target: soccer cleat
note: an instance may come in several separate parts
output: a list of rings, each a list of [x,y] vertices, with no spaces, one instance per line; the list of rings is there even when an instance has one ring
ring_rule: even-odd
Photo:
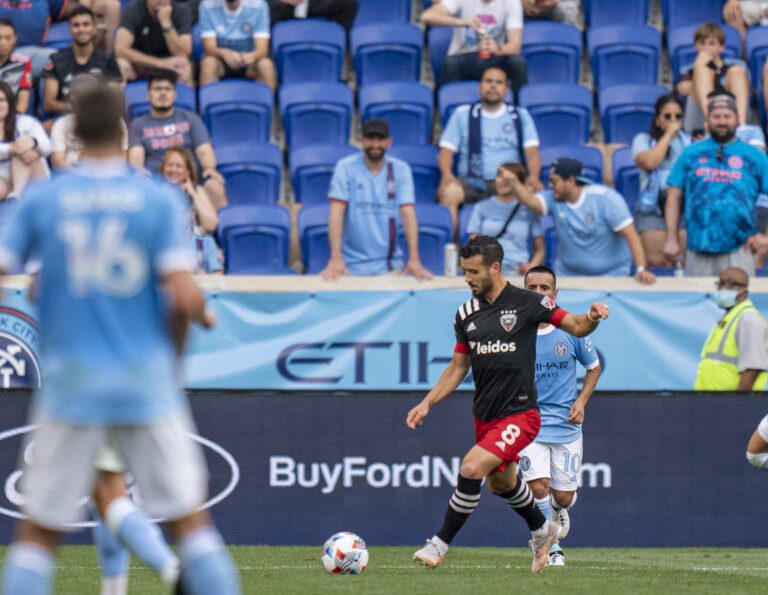
[[[558,523],[559,529],[558,540],[563,540],[568,535],[570,528],[570,520],[569,516],[568,509],[564,508],[561,508],[557,510],[552,510],[555,514],[555,518],[553,520]]]
[[[532,565],[532,572],[537,573],[541,572],[547,564],[549,559],[549,551],[552,545],[557,541],[559,529],[558,523],[551,521],[547,521],[546,525],[547,531],[541,535],[536,535],[537,532],[532,534],[532,539],[530,543],[534,553]]]
[[[441,553],[441,549],[433,540],[429,539],[426,542],[425,546],[415,552],[413,556],[413,560],[418,562],[428,568],[434,569],[443,563],[444,557],[447,550]]]
[[[562,550],[558,550],[549,554],[548,566],[566,566],[565,558],[564,554]]]

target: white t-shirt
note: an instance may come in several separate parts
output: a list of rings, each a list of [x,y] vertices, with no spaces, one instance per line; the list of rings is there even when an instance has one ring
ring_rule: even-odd
[[[67,165],[75,165],[79,160],[80,153],[82,150],[82,144],[79,138],[74,133],[75,120],[74,115],[70,113],[58,118],[54,124],[51,131],[52,152],[66,152]],[[121,123],[123,131],[122,150],[128,151],[128,132],[126,123],[123,119]]]
[[[485,27],[487,35],[491,36],[500,46],[507,42],[507,31],[511,29],[523,29],[523,9],[521,0],[442,0],[442,4],[454,17],[465,18],[477,16]],[[477,51],[479,41],[477,32],[469,27],[454,27],[452,40],[447,55],[452,55],[473,52]]]

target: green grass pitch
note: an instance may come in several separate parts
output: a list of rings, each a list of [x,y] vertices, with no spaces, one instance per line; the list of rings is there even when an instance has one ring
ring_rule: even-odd
[[[397,595],[438,594],[484,595],[517,593],[600,594],[651,594],[680,593],[711,594],[768,593],[768,549],[706,548],[665,549],[637,548],[566,548],[568,567],[548,568],[538,576],[530,573],[531,554],[525,548],[453,548],[443,566],[433,572],[411,563],[411,556],[415,548],[393,547],[370,547],[370,567],[360,576],[331,576],[323,570],[319,557],[319,547],[232,547],[232,551],[240,570],[244,593],[293,594],[393,594]],[[65,546],[60,552],[55,593],[71,595],[98,593],[99,571],[94,548],[90,546]],[[128,588],[131,594],[151,595],[167,593],[153,573],[133,561]]]

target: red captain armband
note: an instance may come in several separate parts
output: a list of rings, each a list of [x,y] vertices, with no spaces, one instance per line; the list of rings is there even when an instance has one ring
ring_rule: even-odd
[[[454,349],[454,353],[466,354],[470,354],[471,352],[469,345],[465,343],[458,341],[457,341]]]
[[[551,318],[549,322],[556,327],[559,328],[563,320],[569,313],[565,310],[561,308],[557,308],[553,313]]]

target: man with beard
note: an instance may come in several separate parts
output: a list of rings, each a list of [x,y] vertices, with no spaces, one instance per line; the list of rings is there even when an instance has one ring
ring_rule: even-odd
[[[151,108],[149,114],[135,119],[130,125],[128,158],[131,165],[140,170],[145,170],[150,174],[156,174],[162,161],[163,155],[168,148],[182,146],[188,150],[195,156],[202,171],[200,176],[203,186],[217,209],[227,206],[227,201],[224,189],[224,179],[216,169],[216,158],[207,129],[198,115],[192,112],[175,107],[177,74],[173,71],[161,69],[151,73],[148,79],[148,96]]]
[[[385,154],[392,142],[387,123],[381,119],[371,119],[362,125],[362,153],[343,158],[336,164],[330,186],[329,240],[331,256],[326,267],[321,274],[324,279],[333,280],[344,274],[363,275],[377,275],[398,272],[413,274],[417,279],[429,279],[432,275],[422,266],[418,251],[418,227],[414,209],[414,187],[411,169],[407,163]],[[408,257],[404,267],[403,252],[398,243],[398,229],[401,223],[407,241]]]
[[[756,234],[756,203],[759,194],[768,192],[768,159],[764,152],[736,138],[738,119],[736,103],[732,95],[719,93],[709,96],[707,122],[709,138],[691,145],[685,149],[676,162],[668,179],[669,187],[665,212],[667,236],[664,252],[671,260],[680,257],[681,251],[676,232],[681,209],[681,200],[685,197],[684,214],[687,231],[687,249],[685,255],[685,276],[716,276],[724,269],[731,267],[742,268],[749,276],[755,273],[755,259],[747,240]]]
[[[442,527],[414,556],[414,560],[432,569],[441,565],[452,541],[479,503],[482,483],[485,478],[490,491],[501,498],[525,520],[532,535],[531,545],[534,552],[532,572],[541,572],[547,564],[550,548],[560,537],[559,524],[546,520],[526,482],[516,476],[519,453],[535,439],[541,424],[534,381],[538,323],[549,323],[574,336],[583,337],[593,332],[602,320],[609,316],[609,307],[600,301],[592,303],[587,314],[574,315],[558,307],[550,297],[514,287],[507,282],[501,272],[503,249],[496,239],[480,234],[460,249],[461,265],[473,296],[459,307],[454,323],[456,342],[452,359],[431,391],[407,415],[406,424],[411,430],[421,426],[433,406],[453,393],[466,376],[471,364],[475,387],[473,403],[476,443],[463,458],[456,487],[449,502]]]
[[[528,170],[527,185],[536,191],[544,188],[540,181],[541,165],[538,136],[534,122],[527,110],[506,104],[505,99],[509,90],[508,76],[502,68],[492,67],[484,70],[479,86],[480,101],[473,105],[460,106],[450,117],[441,137],[438,163],[441,173],[441,181],[437,192],[440,203],[449,208],[456,219],[460,205],[478,201],[496,195],[495,178],[498,167],[507,162],[522,163]],[[454,156],[458,153],[457,177],[453,172]]]

